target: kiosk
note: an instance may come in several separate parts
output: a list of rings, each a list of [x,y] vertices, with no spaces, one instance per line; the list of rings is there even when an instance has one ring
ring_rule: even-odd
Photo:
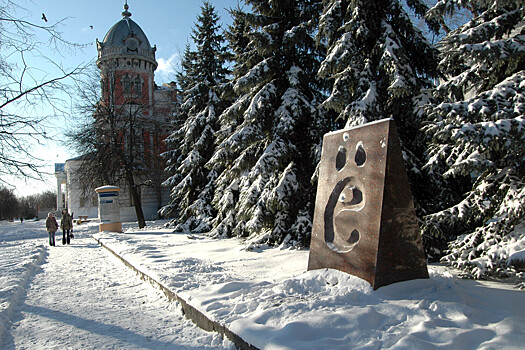
[[[98,195],[98,214],[100,221],[99,228],[99,232],[105,231],[118,232],[122,232],[122,226],[120,218],[119,195],[120,188],[115,186],[103,186],[95,189]]]

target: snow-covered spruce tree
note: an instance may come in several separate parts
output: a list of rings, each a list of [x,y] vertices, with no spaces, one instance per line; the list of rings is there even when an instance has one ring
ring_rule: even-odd
[[[197,50],[192,51],[187,48],[183,59],[181,72],[177,77],[182,90],[183,99],[180,112],[186,119],[182,127],[170,136],[167,143],[169,148],[167,155],[169,157],[168,170],[172,175],[165,184],[172,187],[170,204],[161,210],[161,214],[174,216],[170,224],[174,229],[202,232],[210,229],[210,223],[215,214],[212,206],[213,192],[213,183],[217,175],[215,171],[206,169],[205,165],[212,155],[214,150],[215,138],[214,134],[217,129],[217,118],[224,108],[224,103],[218,96],[216,88],[225,82],[228,71],[225,65],[228,55],[219,23],[219,17],[214,8],[208,1],[204,1],[192,34],[192,38]]]
[[[223,85],[221,98],[226,101],[231,101],[230,106],[218,118],[219,129],[216,133],[216,145],[222,145],[225,140],[232,135],[243,120],[243,110],[247,108],[250,101],[248,94],[241,101],[234,89],[236,79],[245,75],[249,69],[243,62],[249,55],[248,45],[250,41],[248,35],[250,28],[245,19],[245,12],[239,7],[228,10],[234,21],[225,33],[229,49],[232,53],[233,70],[232,71],[233,79]],[[234,152],[228,147],[218,147],[212,158],[205,166],[209,169],[214,169],[219,175],[216,181],[215,195],[212,204],[217,209],[213,224],[213,230],[210,235],[221,237],[230,235],[236,225],[235,212],[236,204],[239,198],[238,176],[231,172],[223,172],[227,167],[231,167],[239,152]]]
[[[442,259],[456,267],[464,269],[473,277],[481,278],[487,275],[506,275],[514,271],[507,264],[509,254],[519,241],[525,242],[524,234],[513,230],[524,220],[525,203],[524,168],[525,150],[525,40],[524,1],[493,0],[479,1],[451,1],[441,0],[427,15],[440,21],[462,7],[472,12],[472,20],[450,33],[439,43],[440,59],[439,68],[444,77],[433,93],[432,103],[425,107],[430,122],[424,129],[430,141],[429,160],[426,167],[448,179],[456,180],[459,185],[454,187],[461,199],[426,218],[425,235],[431,239],[451,240],[457,237],[450,245],[449,254]]]
[[[181,156],[182,154],[180,146],[184,135],[184,130],[183,126],[187,118],[187,114],[183,114],[180,104],[177,109],[177,124],[173,126],[175,131],[164,140],[167,150],[162,156],[166,159],[166,172],[168,176],[167,180],[162,185],[172,188],[183,179],[183,175],[178,170],[182,160]],[[191,86],[191,82],[196,80],[194,60],[195,52],[192,51],[189,43],[187,43],[180,63],[180,70],[176,72],[176,79],[177,85],[180,91],[186,91]],[[171,200],[170,203],[160,209],[159,214],[163,217],[167,217],[176,218],[180,210],[187,202],[183,202]],[[175,223],[172,220],[171,224]]]
[[[431,87],[433,79],[436,75],[436,53],[419,29],[415,27],[405,9],[411,9],[415,15],[422,16],[427,8],[421,0],[401,2],[397,0],[325,0],[317,40],[327,45],[328,52],[319,70],[319,77],[330,79],[333,83],[330,96],[322,103],[322,107],[336,111],[341,119],[350,127],[385,118],[394,118],[398,130],[417,211],[420,216],[432,209],[434,195],[432,179],[421,171],[425,155],[425,146],[420,135],[421,122],[416,113],[418,104],[423,102],[421,90]],[[432,30],[437,30],[438,26],[434,24]]]
[[[220,117],[224,129],[235,128],[233,132],[220,143],[210,164],[223,166],[224,170],[216,181],[218,190],[214,204],[218,211],[212,235],[249,237],[249,242],[275,244],[292,243],[309,244],[315,193],[315,186],[310,182],[318,159],[316,152],[322,136],[329,124],[324,112],[318,109],[321,88],[316,74],[320,60],[313,36],[320,11],[320,1],[287,1],[247,0],[254,12],[242,14],[243,19],[252,30],[248,35],[249,42],[245,49],[233,50],[237,53],[233,86],[237,99]]]

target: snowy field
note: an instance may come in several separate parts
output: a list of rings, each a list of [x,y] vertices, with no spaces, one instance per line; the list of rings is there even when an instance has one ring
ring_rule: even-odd
[[[43,222],[0,224],[0,294],[2,328],[4,348],[54,347],[83,348],[163,348],[183,349],[231,348],[231,344],[217,336],[197,329],[182,318],[177,305],[172,305],[155,289],[140,281],[117,259],[112,257],[90,237],[94,236],[137,268],[168,287],[211,319],[221,323],[248,342],[261,349],[522,349],[525,341],[525,292],[514,288],[509,284],[482,282],[458,279],[450,270],[441,266],[429,266],[431,279],[398,283],[373,291],[368,283],[358,278],[333,270],[306,271],[308,250],[263,247],[248,251],[238,239],[213,240],[197,235],[174,234],[163,227],[163,222],[149,222],[147,229],[139,230],[129,224],[124,225],[125,233],[98,233],[95,224],[83,224],[75,228],[76,236],[71,246],[48,247]],[[77,341],[65,339],[49,343],[49,338],[56,338],[63,318],[67,318],[64,329],[84,339]],[[71,290],[66,307],[59,296],[53,300],[52,284],[66,284]],[[101,305],[90,305],[83,301],[99,298]],[[66,265],[58,279],[45,280],[62,269]],[[113,312],[107,316],[102,305],[111,305]],[[91,270],[80,265],[92,265]],[[52,303],[44,310],[44,303]]]
[[[58,238],[56,247],[48,247],[44,221],[25,223],[0,223],[0,349],[216,349],[232,349],[232,343],[215,333],[208,333],[198,328],[182,315],[179,305],[169,301],[161,292],[139,279],[130,269],[91,238],[92,227],[76,231],[71,246],[62,246]]]

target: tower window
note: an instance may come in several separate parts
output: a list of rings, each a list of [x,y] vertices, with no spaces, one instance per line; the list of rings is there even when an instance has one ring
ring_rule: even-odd
[[[142,82],[139,75],[135,78],[134,85],[134,94],[137,96],[141,96],[142,94]]]
[[[122,80],[123,88],[123,93],[126,94],[130,94],[131,92],[131,81],[129,77],[129,76],[126,75]]]

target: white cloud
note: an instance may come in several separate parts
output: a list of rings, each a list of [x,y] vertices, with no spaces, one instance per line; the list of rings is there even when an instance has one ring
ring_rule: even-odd
[[[155,72],[156,78],[155,80],[161,83],[166,83],[171,81],[175,79],[176,67],[179,63],[180,59],[180,55],[177,53],[173,54],[167,59],[161,57],[157,58],[158,67]]]

